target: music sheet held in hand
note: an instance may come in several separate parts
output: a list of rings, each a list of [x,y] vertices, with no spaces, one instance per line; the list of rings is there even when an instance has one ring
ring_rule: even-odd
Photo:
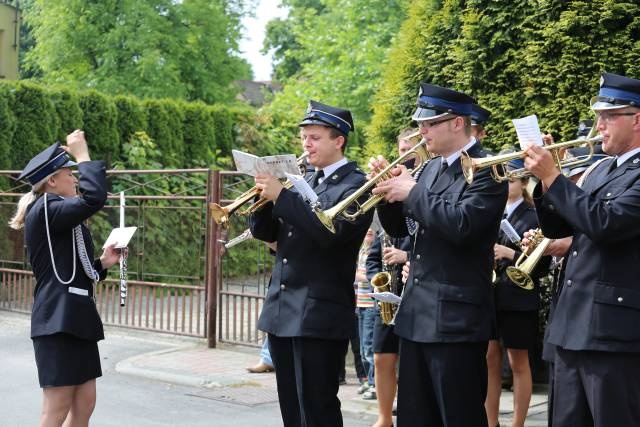
[[[400,303],[402,299],[401,297],[391,292],[375,292],[366,294],[365,295],[373,298],[381,302],[383,302],[395,304],[400,304]]]
[[[278,178],[286,178],[286,173],[295,174],[300,174],[299,169],[297,165],[296,156],[292,154],[268,156],[261,157],[248,153],[237,150],[232,150],[234,161],[236,165],[237,171],[254,177],[260,173],[264,173],[269,174]]]
[[[542,134],[539,127],[538,120],[536,115],[532,115],[517,119],[512,119],[517,134],[521,149],[525,150],[529,145],[534,144],[539,146],[543,146]]]

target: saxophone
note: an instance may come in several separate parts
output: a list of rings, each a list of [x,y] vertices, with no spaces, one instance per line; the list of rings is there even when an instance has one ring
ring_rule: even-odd
[[[372,277],[371,282],[375,292],[391,292],[397,294],[397,276],[395,273],[393,265],[384,263],[384,257],[382,257],[382,271],[376,274]],[[392,303],[378,301],[378,305],[380,310],[381,321],[386,325],[392,324],[397,309],[397,305]],[[381,253],[384,254],[384,249],[392,246],[390,237],[388,234],[383,232],[381,239]]]

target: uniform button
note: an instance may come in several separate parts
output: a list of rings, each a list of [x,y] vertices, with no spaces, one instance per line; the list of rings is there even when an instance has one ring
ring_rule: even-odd
[[[413,211],[409,209],[407,212],[409,213],[407,214],[413,214]]]
[[[555,211],[555,206],[553,204],[549,204],[548,206],[549,210],[553,211],[554,209]]]
[[[287,264],[288,262],[288,261],[285,257],[282,262],[284,263],[282,264]]]
[[[424,233],[424,229],[422,229],[421,231],[420,229],[420,234],[423,235]]]
[[[572,286],[572,281],[571,280],[567,280],[567,284],[568,286]]]
[[[624,301],[623,297],[619,297],[618,296],[617,301],[621,303],[622,302]]]
[[[280,289],[284,291],[286,288],[285,284],[283,282],[280,286]]]
[[[414,278],[413,280],[414,284],[418,285],[417,284],[419,283],[419,279],[418,278]]]
[[[417,254],[416,257],[417,260],[420,260],[421,259],[421,255],[419,254]]]
[[[609,192],[605,195],[608,197],[609,197],[613,194],[610,192]]]
[[[292,235],[292,233],[290,230],[287,235],[289,237],[293,236]]]
[[[576,257],[577,257],[578,253],[577,251],[573,251],[573,256]]]

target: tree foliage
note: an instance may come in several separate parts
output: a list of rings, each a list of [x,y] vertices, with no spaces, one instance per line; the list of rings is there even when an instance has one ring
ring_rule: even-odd
[[[155,98],[166,97],[191,100],[200,100],[210,103],[232,100],[238,90],[232,83],[234,79],[250,77],[250,69],[247,63],[238,56],[238,42],[240,35],[240,21],[244,4],[242,0],[185,0],[178,2],[170,0],[108,0],[97,2],[31,0],[32,4],[25,11],[26,22],[36,43],[26,55],[28,69],[46,83],[60,83],[76,88],[92,88],[111,94],[121,94]]]
[[[272,148],[300,151],[297,125],[304,113],[309,99],[315,99],[325,103],[350,109],[353,113],[356,131],[350,138],[347,148],[347,155],[352,158],[358,157],[362,145],[361,130],[367,126],[371,113],[370,104],[381,77],[382,66],[386,61],[387,51],[404,16],[403,0],[322,0],[308,1],[288,0],[283,3],[291,9],[287,19],[272,22],[269,28],[271,37],[265,47],[276,48],[276,74],[284,79],[284,88],[260,114],[253,126],[257,133],[269,141],[260,141]]]
[[[639,53],[640,7],[636,2],[607,0],[579,1],[541,0],[524,0],[513,2],[497,2],[489,0],[433,0],[413,3],[392,49],[380,89],[376,94],[372,124],[368,131],[369,151],[386,150],[398,130],[410,123],[410,114],[414,107],[419,82],[425,81],[467,91],[493,112],[488,128],[490,145],[495,149],[515,144],[517,138],[510,119],[532,114],[537,114],[543,130],[555,133],[561,139],[573,138],[578,120],[589,116],[589,98],[597,93],[599,75],[603,70],[640,78]]]

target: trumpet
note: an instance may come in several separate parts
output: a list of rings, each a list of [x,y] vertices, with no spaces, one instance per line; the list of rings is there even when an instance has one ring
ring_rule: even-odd
[[[468,183],[472,183],[476,172],[490,167],[492,172],[492,176],[496,181],[500,182],[512,179],[516,179],[528,177],[532,174],[524,168],[508,171],[506,169],[506,163],[512,160],[526,158],[526,153],[522,151],[483,158],[471,158],[467,153],[463,151],[461,157],[461,163],[464,176]],[[602,141],[603,137],[599,135],[591,138],[583,139],[577,139],[548,145],[541,147],[550,151],[559,169],[580,164],[590,160],[594,152],[594,145]],[[586,144],[589,146],[589,154],[580,157],[562,160],[559,154],[560,150],[581,146]],[[502,173],[499,169],[503,169]]]
[[[391,163],[352,194],[331,208],[326,210],[314,209],[317,216],[324,226],[333,233],[335,233],[334,221],[339,218],[350,221],[354,221],[357,217],[364,214],[374,207],[384,198],[384,194],[371,195],[366,201],[362,202],[357,201],[380,182],[390,178],[391,176],[390,171],[398,165],[415,155],[416,159],[414,167],[408,171],[413,175],[427,162],[433,157],[426,149],[426,140],[422,139],[419,143],[406,152]],[[351,206],[355,207],[355,211],[351,213],[347,211]],[[411,138],[420,134],[417,132],[406,138]]]
[[[240,195],[232,202],[224,207],[212,202],[209,206],[213,220],[224,228],[228,227],[230,217],[241,207],[252,200],[260,194],[260,190],[255,186]],[[251,214],[259,210],[268,203],[267,199],[261,198],[244,210],[238,212],[239,215],[243,216]],[[309,153],[305,151],[296,161],[302,175],[306,174],[306,167],[305,160]],[[290,188],[292,184],[288,180],[283,184],[286,188]]]
[[[534,282],[531,275],[536,266],[543,256],[544,253],[552,240],[545,237],[540,229],[535,229],[530,240],[532,241],[527,248],[519,257],[514,266],[507,267],[506,272],[511,281],[518,286],[526,290],[532,290],[534,286]]]

